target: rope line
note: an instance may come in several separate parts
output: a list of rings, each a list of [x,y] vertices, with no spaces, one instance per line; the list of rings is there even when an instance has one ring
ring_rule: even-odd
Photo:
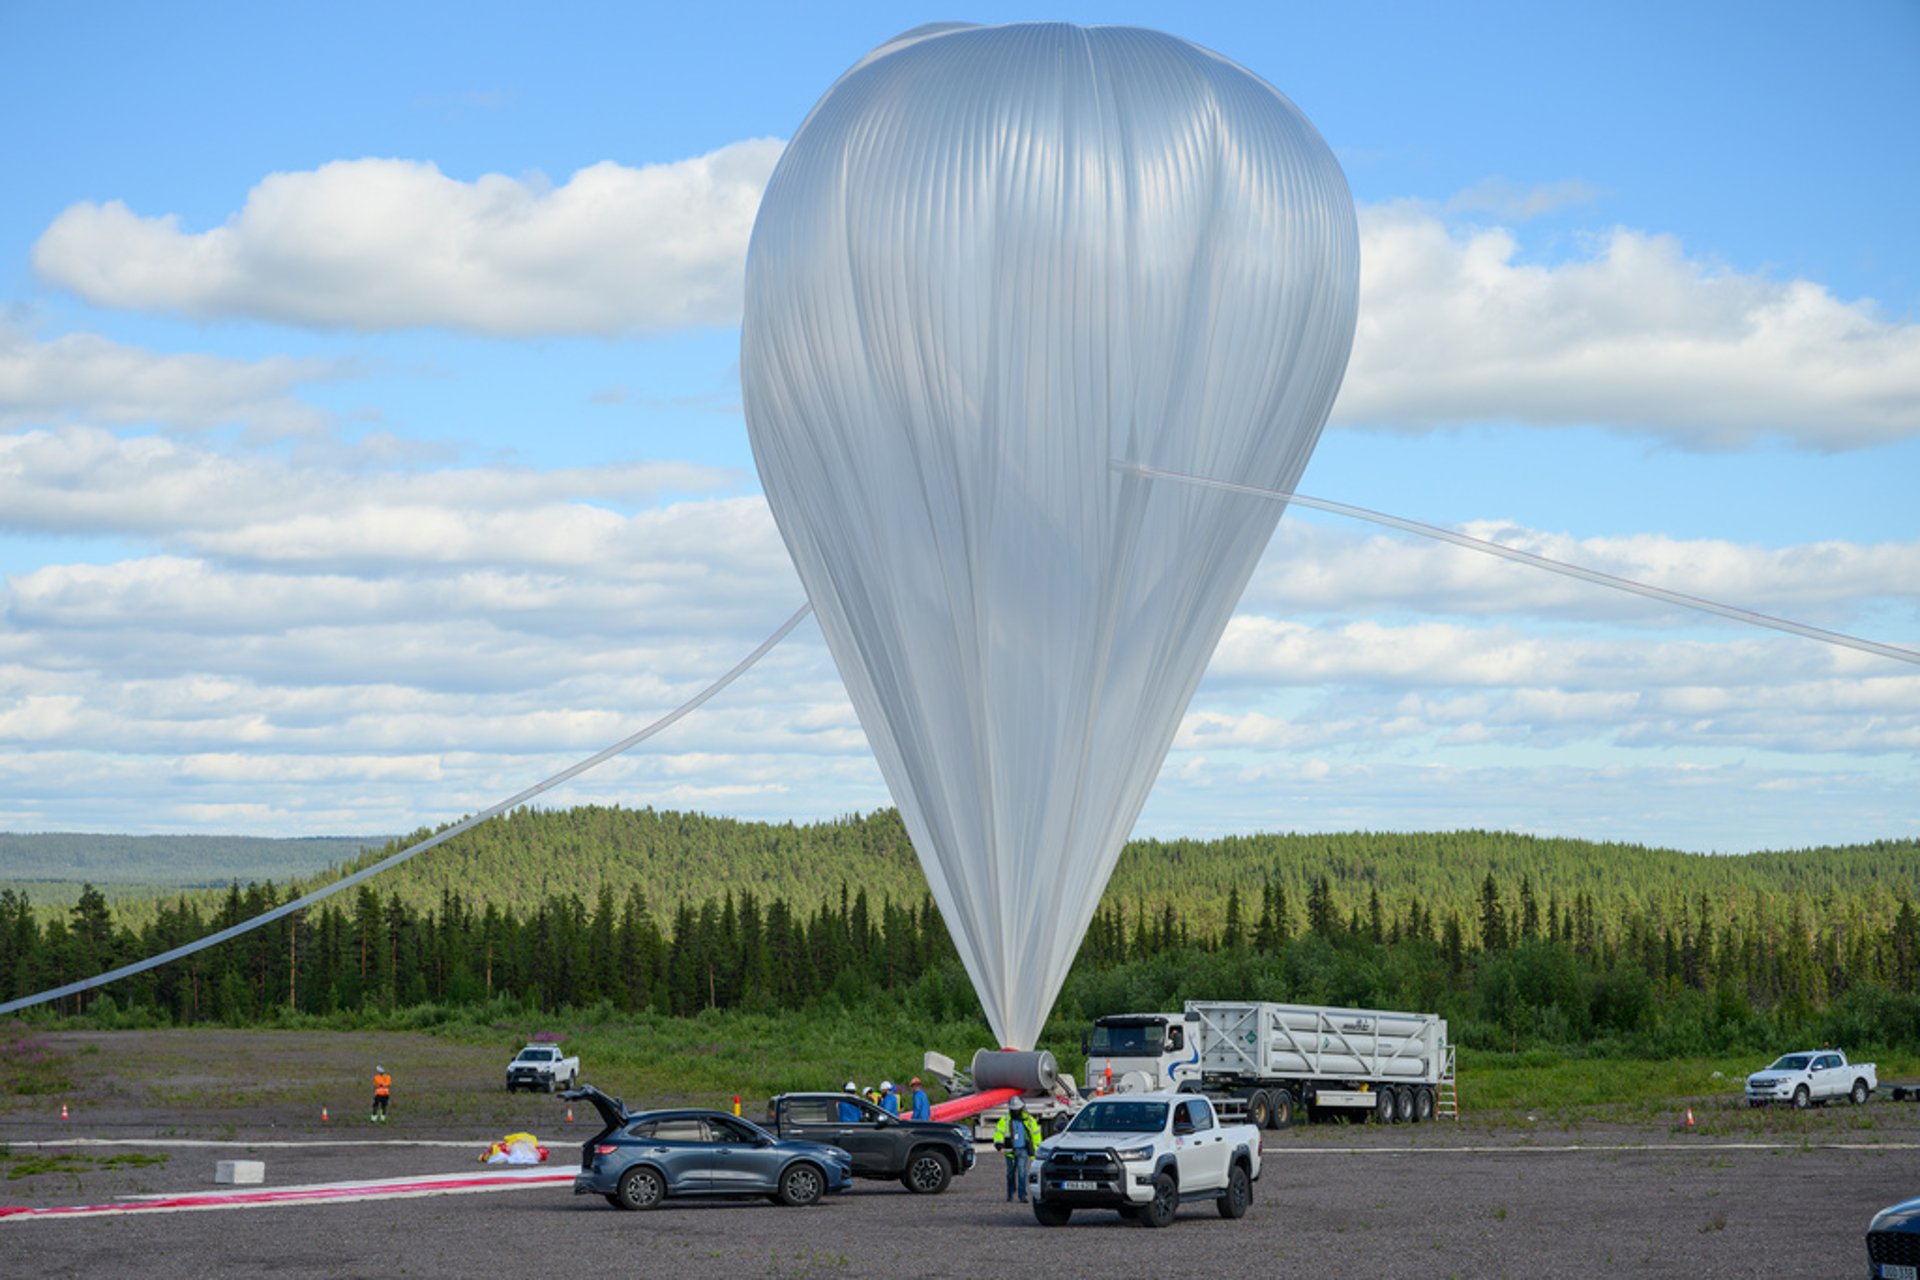
[[[1114,459],[1112,469],[1141,477],[1170,480],[1205,488],[1291,502],[1320,511],[1366,521],[1514,561],[1606,587],[1734,620],[1920,666],[1920,652],[1821,628],[1641,582],[1540,555],[1451,530],[1360,507],[1297,494],[1165,470]]]
[[[173,949],[96,976],[0,1004],[2,1015],[111,983],[204,950],[314,904],[385,871],[543,793],[627,751],[684,718],[734,682],[779,643],[811,612],[811,603],[804,604],[743,660],[680,706],[630,736],[520,792],[370,866],[262,914]]]

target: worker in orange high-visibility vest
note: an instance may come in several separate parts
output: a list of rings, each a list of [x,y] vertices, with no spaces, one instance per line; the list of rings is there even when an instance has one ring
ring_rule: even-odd
[[[376,1065],[374,1076],[373,1112],[369,1121],[376,1123],[384,1123],[388,1121],[388,1110],[391,1087],[391,1077],[382,1066]]]

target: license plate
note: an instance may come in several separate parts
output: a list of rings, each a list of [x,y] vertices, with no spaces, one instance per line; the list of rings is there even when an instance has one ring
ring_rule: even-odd
[[[1096,1181],[1077,1180],[1060,1182],[1060,1189],[1064,1191],[1078,1191],[1089,1192],[1098,1190],[1099,1185]],[[1906,1280],[1915,1280],[1910,1274]]]
[[[1920,1280],[1920,1268],[1911,1265],[1880,1263],[1877,1274],[1881,1280]]]

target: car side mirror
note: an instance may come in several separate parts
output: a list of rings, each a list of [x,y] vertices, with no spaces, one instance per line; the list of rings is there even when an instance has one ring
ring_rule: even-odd
[[[1195,1126],[1189,1122],[1179,1122],[1174,1125],[1173,1132],[1176,1136],[1183,1136],[1192,1134],[1195,1130]]]

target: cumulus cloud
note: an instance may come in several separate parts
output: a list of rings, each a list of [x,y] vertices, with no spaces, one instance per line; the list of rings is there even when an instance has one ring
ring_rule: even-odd
[[[762,190],[782,145],[763,139],[738,142],[697,158],[636,168],[607,161],[580,170],[558,188],[541,179],[489,174],[470,182],[446,176],[431,164],[397,159],[338,160],[311,171],[276,173],[262,180],[223,226],[203,231],[183,230],[177,217],[143,215],[120,201],[75,204],[58,215],[32,248],[32,263],[41,277],[98,304],[210,317],[247,317],[309,327],[368,331],[436,326],[498,335],[645,332],[734,323],[739,316],[746,244]]]
[[[290,395],[295,386],[345,373],[338,362],[283,357],[246,361],[200,354],[163,354],[115,342],[94,334],[74,333],[41,342],[0,324],[0,427],[70,418],[95,422],[203,427],[242,424],[255,436],[314,435],[326,429],[326,415]]]
[[[679,462],[626,462],[581,469],[485,466],[416,471],[370,471],[254,452],[233,454],[157,435],[126,438],[96,427],[75,426],[0,434],[0,530],[29,533],[149,535],[177,545],[233,556],[307,561],[426,559],[446,564],[475,556],[518,563],[571,562],[600,545],[612,515],[586,502],[646,503],[670,493],[704,493],[738,487],[743,478],[736,470]],[[523,514],[531,508],[547,513],[539,530],[527,528]]]
[[[1738,447],[1771,436],[1823,451],[1862,448],[1920,434],[1920,325],[1886,320],[1870,303],[1839,300],[1818,284],[1734,272],[1689,259],[1674,238],[1616,228],[1581,258],[1551,266],[1521,261],[1515,235],[1504,229],[1457,230],[1422,207],[1406,203],[1362,210],[1362,298],[1354,354],[1334,419],[1352,425],[1416,429],[1467,423],[1594,425],[1659,436],[1692,448]]]

